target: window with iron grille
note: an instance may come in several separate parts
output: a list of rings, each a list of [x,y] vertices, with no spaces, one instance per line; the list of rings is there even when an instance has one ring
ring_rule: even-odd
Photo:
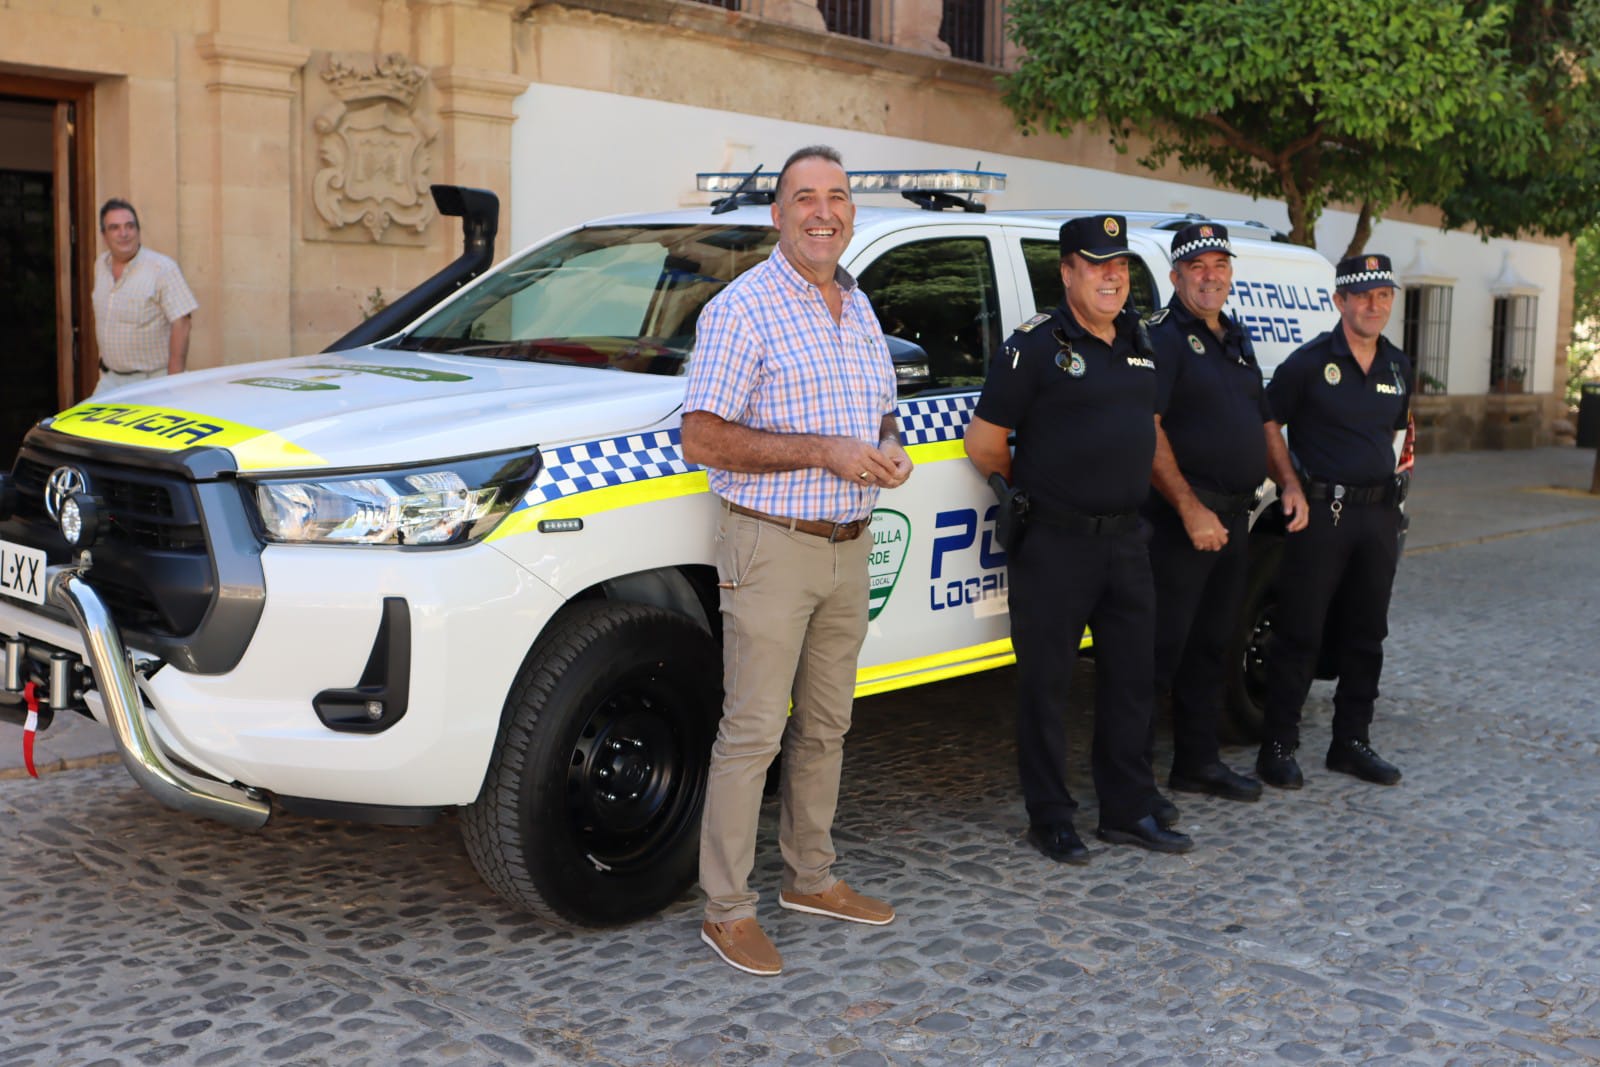
[[[1531,385],[1537,297],[1525,295],[1499,296],[1494,301],[1494,309],[1491,346],[1490,391],[1496,393],[1520,393]]]
[[[1408,286],[1405,291],[1402,350],[1411,358],[1417,371],[1417,392],[1422,395],[1442,395],[1448,392],[1448,364],[1453,287],[1429,284]]]
[[[819,0],[818,7],[830,32],[868,40],[872,39],[872,21],[871,16],[872,0]]]
[[[1003,0],[943,0],[943,16],[939,36],[950,48],[952,57],[982,63],[996,63],[999,59],[997,45],[1000,39],[1000,27],[1003,23]]]

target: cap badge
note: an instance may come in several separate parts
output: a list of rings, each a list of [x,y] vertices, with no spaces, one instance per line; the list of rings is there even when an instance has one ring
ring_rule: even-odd
[[[1215,236],[1213,228],[1208,225],[1202,225],[1199,229],[1199,235],[1203,238],[1211,238]]]
[[[1379,260],[1374,256],[1368,256],[1365,261],[1365,271],[1374,272],[1380,270]]]
[[[1104,231],[1108,236],[1115,237],[1120,233],[1120,228],[1115,218],[1109,216],[1104,219],[1103,226]]]
[[[1334,363],[1330,362],[1325,365],[1323,375],[1326,382],[1330,385],[1336,386],[1340,383],[1342,376],[1340,368]]]
[[[1197,335],[1189,334],[1188,341],[1191,348],[1196,354],[1204,354],[1205,348],[1201,339]]]

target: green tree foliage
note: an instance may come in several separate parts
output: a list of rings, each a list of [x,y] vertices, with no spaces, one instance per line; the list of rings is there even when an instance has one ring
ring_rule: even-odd
[[[1499,52],[1512,90],[1480,122],[1467,124],[1457,134],[1447,159],[1453,168],[1425,199],[1443,208],[1447,227],[1471,225],[1486,236],[1508,236],[1524,231],[1571,237],[1591,226],[1600,212],[1600,0],[1518,0],[1503,32]]]
[[[1442,205],[1457,224],[1492,214],[1493,229],[1519,229],[1550,221],[1518,204],[1512,185],[1542,176],[1553,186],[1540,202],[1577,192],[1574,185],[1544,174],[1551,151],[1582,155],[1576,146],[1560,145],[1557,130],[1578,130],[1551,94],[1587,68],[1571,36],[1588,32],[1598,0],[1463,3],[1430,0],[1236,0],[1084,3],[1079,0],[1012,0],[1010,34],[1026,52],[1018,70],[1006,79],[1006,98],[1026,130],[1067,132],[1085,123],[1102,123],[1120,151],[1141,135],[1150,147],[1140,161],[1155,168],[1173,159],[1241,192],[1284,200],[1290,216],[1292,241],[1313,245],[1316,221],[1330,201],[1362,205],[1349,253],[1362,250],[1373,219],[1395,202]],[[1527,10],[1561,9],[1535,33]],[[1600,161],[1586,157],[1584,165],[1600,174]]]

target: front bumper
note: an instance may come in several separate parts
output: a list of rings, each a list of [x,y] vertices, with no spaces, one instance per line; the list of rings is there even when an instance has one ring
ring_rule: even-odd
[[[261,825],[272,794],[354,805],[438,808],[468,803],[475,799],[491,754],[507,694],[531,643],[563,599],[492,546],[477,545],[459,549],[421,550],[271,546],[261,554],[267,595],[258,626],[237,664],[224,674],[199,674],[152,660],[148,649],[127,649],[94,590],[94,575],[68,567],[51,568],[52,604],[73,616],[73,628],[19,605],[0,603],[0,639],[29,648],[34,670],[53,653],[80,658],[89,670],[74,675],[79,705],[111,728],[124,761],[140,784],[170,806],[238,825]],[[388,600],[405,600],[411,639],[407,713],[377,733],[330,729],[313,705],[319,693],[357,687],[372,653]],[[50,694],[59,714],[74,692]]]

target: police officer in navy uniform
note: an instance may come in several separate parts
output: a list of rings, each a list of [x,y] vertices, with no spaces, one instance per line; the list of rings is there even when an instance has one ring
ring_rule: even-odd
[[[1147,320],[1158,367],[1153,488],[1144,511],[1152,526],[1150,553],[1156,593],[1155,686],[1158,697],[1170,687],[1175,752],[1168,785],[1175,790],[1250,802],[1260,798],[1262,783],[1230,769],[1219,757],[1217,726],[1226,672],[1226,644],[1240,610],[1248,568],[1248,519],[1259,487],[1270,471],[1292,532],[1306,527],[1306,503],[1277,423],[1273,421],[1251,341],[1239,322],[1221,311],[1231,292],[1233,253],[1225,225],[1208,222],[1188,225],[1176,233],[1171,247],[1173,298]]]
[[[1339,674],[1327,768],[1388,786],[1400,782],[1401,771],[1372,750],[1369,735],[1387,631],[1387,614],[1399,550],[1401,480],[1396,476],[1395,433],[1406,429],[1414,373],[1408,358],[1381,334],[1393,310],[1395,285],[1390,259],[1380,254],[1342,259],[1337,268],[1334,300],[1341,324],[1297,349],[1277,370],[1267,392],[1272,412],[1286,428],[1311,511],[1308,528],[1287,537],[1279,576],[1279,602],[1266,660],[1265,738],[1256,766],[1262,781],[1279,788],[1300,789],[1304,777],[1294,757],[1301,713],[1327,627]]]
[[[1011,630],[1018,668],[1017,756],[1031,843],[1052,860],[1083,864],[1089,856],[1071,821],[1076,807],[1065,782],[1067,688],[1085,623],[1092,627],[1095,645],[1095,723],[1090,765],[1100,808],[1099,838],[1165,852],[1187,852],[1193,841],[1161,824],[1154,813],[1157,797],[1147,747],[1152,701],[1154,598],[1144,527],[1137,511],[1148,491],[1154,447],[1155,363],[1136,313],[1127,308],[1129,273],[1125,220],[1119,215],[1097,215],[1068,221],[1059,231],[1064,303],[1021,324],[995,359],[965,437],[966,453],[984,477],[1012,483],[1001,506],[1014,506],[1026,494],[1026,532],[1007,536]],[[1006,442],[1016,432],[1015,458]]]

